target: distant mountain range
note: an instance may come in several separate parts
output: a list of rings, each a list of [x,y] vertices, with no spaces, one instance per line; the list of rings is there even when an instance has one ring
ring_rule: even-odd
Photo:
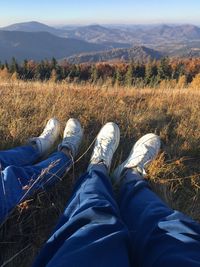
[[[148,62],[149,59],[157,59],[157,60],[163,57],[164,56],[160,53],[152,49],[141,46],[137,47],[136,47],[125,49],[113,49],[108,51],[100,52],[86,53],[76,56],[72,56],[67,58],[67,62],[77,64],[91,62],[103,62],[110,61],[108,62],[115,61],[113,62],[120,61],[129,62],[134,60],[135,61],[144,62],[144,63]]]
[[[84,61],[113,60],[116,58],[121,58],[125,60],[130,58],[137,60],[146,58],[147,48],[151,49],[150,56],[156,58],[161,55],[176,56],[184,57],[191,56],[200,56],[200,28],[193,25],[109,25],[103,26],[99,25],[77,26],[66,26],[58,28],[53,27],[37,22],[29,22],[14,24],[6,27],[0,28],[0,60],[8,60],[13,56],[22,61],[24,58],[38,60],[46,58],[56,57],[57,59],[68,58],[73,61]],[[136,47],[133,49],[128,49],[132,47]],[[83,56],[82,53],[88,53]]]
[[[33,32],[11,31],[0,31],[0,61],[9,60],[13,57],[20,61],[27,59],[41,60],[44,59],[50,59],[53,57],[59,59],[73,55],[85,52],[98,51],[102,51],[118,47],[130,47],[130,45],[118,44],[112,43],[100,44],[90,43],[80,40],[69,38],[64,38],[56,36],[47,32]]]

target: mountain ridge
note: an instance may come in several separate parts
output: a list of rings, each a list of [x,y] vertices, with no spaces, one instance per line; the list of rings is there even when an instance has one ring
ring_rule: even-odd
[[[189,56],[195,57],[200,56],[200,27],[191,24],[173,25],[164,24],[156,25],[136,25],[118,26],[108,25],[104,26],[97,24],[78,26],[65,26],[58,28],[52,27],[36,21],[32,21],[9,25],[9,26],[0,28],[0,59],[3,60],[13,57],[13,56],[20,59],[25,58],[31,58],[36,60],[44,58],[55,57],[58,59],[75,55],[81,59],[79,53],[86,53],[95,52],[89,60],[92,61],[92,58],[97,58],[100,54],[94,55],[97,52],[119,48],[128,49],[131,47],[146,47],[164,55],[176,57],[191,57]],[[107,55],[103,52],[103,58],[112,58],[114,53],[123,60],[123,57],[127,59],[127,51],[124,49],[124,55],[120,55],[121,51],[108,52]],[[16,40],[16,33],[19,37],[27,33],[27,42],[24,38]],[[5,32],[10,33],[10,37],[6,41]],[[145,52],[141,49],[141,57],[143,57]],[[51,38],[48,36],[45,34],[51,34]],[[84,55],[84,57],[88,57],[90,55]],[[38,35],[39,40],[35,37]],[[47,40],[45,40],[45,36],[47,36]],[[46,48],[45,50],[44,44],[46,44]]]
[[[95,63],[98,62],[105,62],[110,61],[108,62],[115,61],[121,61],[128,62],[133,61],[138,62],[136,61],[147,63],[151,58],[151,60],[156,59],[156,60],[161,59],[164,55],[155,50],[142,46],[138,46],[134,47],[125,49],[122,48],[114,49],[102,52],[90,53],[85,53],[78,55],[73,56],[66,58],[69,63],[77,64],[93,62]]]
[[[0,30],[9,31],[15,31],[36,32],[41,31],[56,30],[56,28],[52,27],[42,23],[35,21],[31,21],[29,22],[25,22],[12,24],[4,27],[1,27]]]
[[[47,58],[48,59],[53,57],[57,58],[61,58],[82,52],[99,51],[107,49],[107,46],[98,44],[94,44],[90,43],[80,40],[69,38],[62,38],[46,32],[22,32],[14,31],[16,32],[8,31],[0,31],[0,60],[6,60],[10,59],[14,57],[18,60],[30,59],[39,60]]]
[[[97,42],[103,35],[104,39],[100,41],[128,42],[132,42],[136,40],[143,42],[149,38],[148,36],[152,36],[152,38],[177,38],[193,39],[197,38],[200,39],[200,27],[192,24],[170,25],[167,24],[153,25],[151,27],[147,25],[133,25],[128,27],[121,28],[117,26],[115,27],[104,26],[97,24],[86,25],[80,26],[75,26],[71,28],[67,28],[67,25],[60,28],[53,27],[36,21],[29,22],[25,22],[13,24],[5,27],[1,27],[0,30],[13,31],[37,32],[46,31],[52,33],[61,37],[73,37],[77,39],[82,39],[89,42]],[[96,39],[93,37],[96,36]]]

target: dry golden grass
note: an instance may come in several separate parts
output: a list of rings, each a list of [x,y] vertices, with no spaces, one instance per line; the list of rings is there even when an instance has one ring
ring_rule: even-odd
[[[158,89],[110,88],[106,86],[99,88],[92,85],[62,84],[31,82],[5,82],[0,84],[1,103],[0,108],[0,149],[5,149],[22,144],[31,136],[37,136],[42,130],[49,118],[56,117],[63,123],[63,129],[67,120],[71,117],[79,118],[85,130],[85,137],[79,155],[83,154],[91,144],[103,124],[109,121],[117,122],[121,130],[121,142],[113,160],[113,168],[122,160],[126,158],[133,143],[144,134],[151,132],[157,133],[162,138],[162,151],[156,160],[151,164],[148,174],[152,187],[171,207],[182,211],[200,222],[200,117],[199,113],[200,101],[200,90],[182,89]],[[6,266],[11,267],[15,266],[26,267],[30,266],[41,245],[48,237],[63,209],[70,194],[75,178],[85,171],[91,154],[91,149],[75,164],[75,168],[56,186],[45,192],[40,192],[31,199],[20,205],[1,228],[1,239],[0,244],[2,263],[11,260]]]

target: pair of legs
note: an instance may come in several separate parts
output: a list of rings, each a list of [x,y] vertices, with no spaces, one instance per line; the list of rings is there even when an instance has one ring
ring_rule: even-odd
[[[84,266],[92,267],[117,266],[121,267],[136,266],[160,266],[164,267],[173,266],[200,266],[200,226],[189,218],[180,213],[170,209],[150,190],[146,181],[139,176],[136,172],[130,170],[126,173],[122,184],[118,203],[115,201],[109,176],[106,168],[101,164],[94,166],[83,176],[79,180],[59,222],[52,235],[46,243],[35,262],[34,267],[41,267],[45,266],[52,267],[71,266],[75,267]]]
[[[39,163],[35,164],[40,158],[40,154],[38,150],[32,146],[29,145],[15,148],[7,151],[0,152],[1,172],[0,197],[0,225],[4,222],[15,207],[15,206],[29,197],[35,192],[39,189],[45,188],[49,185],[54,183],[59,180],[63,177],[66,171],[72,164],[71,158],[64,153],[60,151],[54,153],[49,156],[49,158]]]
[[[74,121],[70,119],[67,123],[64,134],[62,143],[58,146],[58,151],[52,154],[46,159],[40,162],[38,161],[45,156],[52,147],[59,136],[60,132],[60,124],[58,120],[54,119],[50,119],[47,124],[42,134],[38,137],[30,139],[27,145],[0,152],[0,169],[1,173],[0,192],[0,225],[3,224],[17,204],[23,201],[35,193],[37,190],[44,189],[49,186],[62,179],[62,178],[72,165],[73,161],[73,157],[76,153],[82,136],[82,131],[76,132],[74,126]],[[79,122],[75,121],[79,127],[80,128]],[[69,138],[71,142],[68,142]]]
[[[119,142],[119,133],[115,124],[108,124],[101,131],[97,138],[93,154],[86,174],[79,179],[72,195],[61,218],[52,235],[45,245],[35,262],[34,266],[110,266],[167,266],[171,265],[200,266],[200,226],[185,215],[170,209],[149,189],[148,185],[141,175],[146,163],[152,160],[158,149],[156,136],[149,136],[135,145],[127,161],[118,167],[114,174],[114,180],[120,183],[120,195],[117,203],[114,197],[110,178],[108,172],[113,154]],[[82,136],[80,125],[73,121],[70,127],[66,127],[63,141],[58,151],[44,161],[35,165],[32,165],[48,146],[54,134],[53,128],[49,130],[40,138],[35,140],[31,146],[19,148],[1,154],[2,176],[3,185],[1,191],[1,220],[18,203],[26,197],[30,196],[36,189],[41,188],[60,179],[72,162],[67,154],[70,150],[73,157],[76,153]],[[16,152],[18,157],[14,157]]]
[[[51,236],[44,246],[34,264],[34,267],[40,267],[44,266],[53,267],[70,266],[74,267],[85,266],[93,267],[116,266],[160,266],[164,267],[173,266],[200,266],[200,225],[181,213],[173,210],[166,206],[150,189],[143,177],[144,169],[145,165],[151,161],[157,153],[159,148],[159,138],[152,134],[147,135],[140,139],[134,146],[127,160],[118,167],[114,172],[114,176],[113,181],[120,185],[120,192],[117,202],[115,199],[109,174],[109,170],[112,157],[119,142],[119,131],[116,125],[107,123],[102,129],[97,138],[94,149],[87,172],[78,180],[70,199],[67,204],[63,214],[58,223]]]

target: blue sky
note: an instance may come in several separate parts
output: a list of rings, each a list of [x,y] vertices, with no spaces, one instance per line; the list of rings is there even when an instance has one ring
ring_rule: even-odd
[[[36,20],[45,23],[52,25],[61,24],[82,24],[99,23],[103,24],[110,23],[132,23],[136,24],[145,23],[164,23],[168,22],[173,23],[191,23],[200,25],[200,0],[1,0],[0,10],[1,8],[0,26],[4,26],[12,23]]]

